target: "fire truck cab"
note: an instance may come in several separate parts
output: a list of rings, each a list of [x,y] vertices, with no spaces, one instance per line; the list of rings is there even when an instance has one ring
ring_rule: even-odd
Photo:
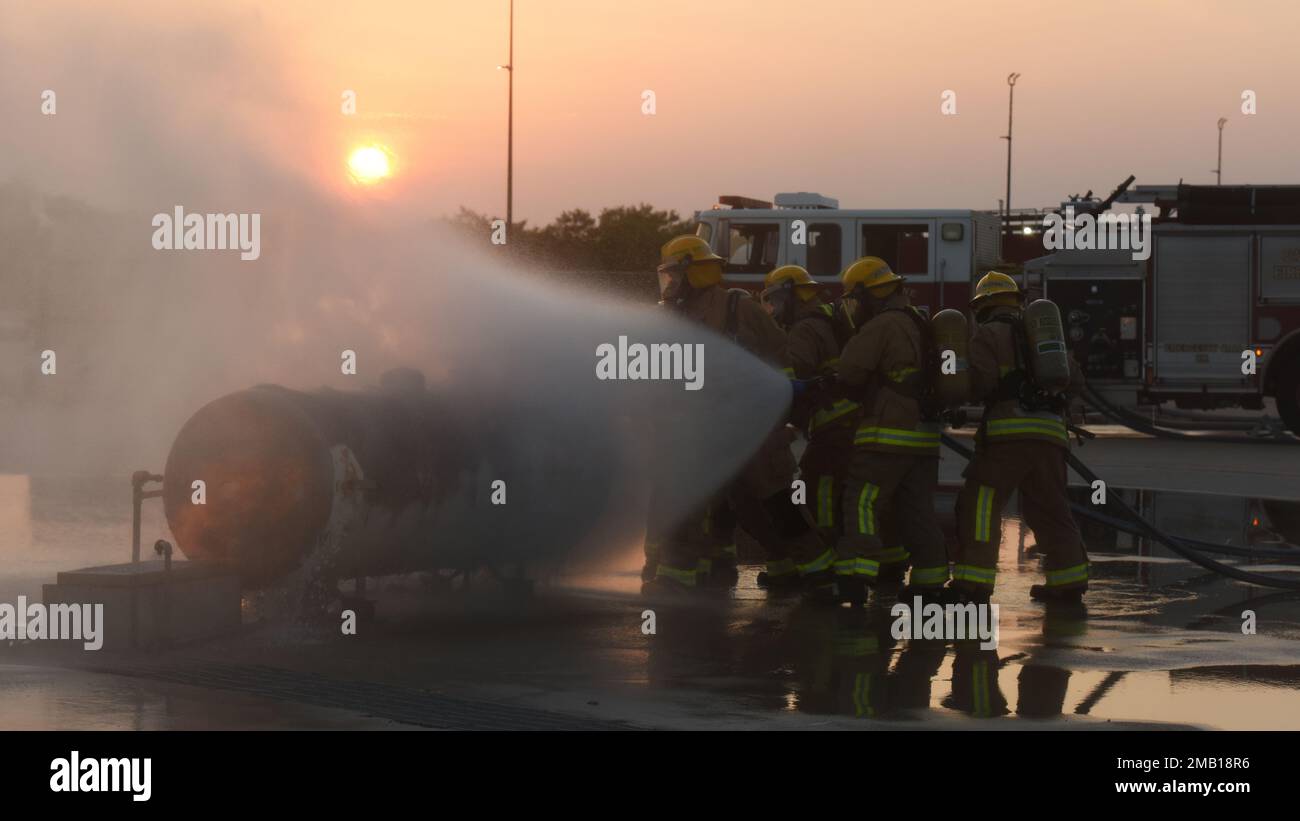
[[[998,264],[1001,247],[1000,219],[996,212],[968,210],[871,210],[841,209],[837,200],[815,193],[778,193],[772,202],[737,196],[723,196],[712,209],[696,212],[697,232],[725,261],[725,280],[731,285],[757,290],[771,269],[788,263],[805,267],[814,278],[830,286],[829,294],[839,293],[839,273],[853,261],[864,256],[880,257],[906,279],[916,305],[931,312],[950,306],[965,311],[974,280]]]

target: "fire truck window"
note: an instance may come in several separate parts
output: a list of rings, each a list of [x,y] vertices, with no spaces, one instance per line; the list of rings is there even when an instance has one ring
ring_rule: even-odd
[[[928,274],[928,261],[929,233],[926,225],[864,225],[863,230],[863,256],[876,256],[886,261],[895,272],[906,275]]]
[[[766,274],[776,266],[779,243],[779,224],[732,224],[730,234],[730,254],[725,269],[727,273]]]
[[[814,276],[834,275],[840,273],[843,267],[841,259],[841,230],[839,225],[833,224],[813,224],[808,227],[807,242],[807,270]]]

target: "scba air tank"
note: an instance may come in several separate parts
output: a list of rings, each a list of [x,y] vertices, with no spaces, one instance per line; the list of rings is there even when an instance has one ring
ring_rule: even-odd
[[[1050,393],[1064,392],[1070,384],[1070,366],[1060,312],[1056,304],[1046,299],[1040,299],[1028,304],[1023,314],[1029,364],[1035,383],[1040,390]]]
[[[939,358],[939,370],[935,383],[935,397],[945,407],[953,407],[968,401],[971,392],[968,358],[969,332],[967,318],[962,312],[952,309],[944,309],[935,314],[931,321],[934,344]]]

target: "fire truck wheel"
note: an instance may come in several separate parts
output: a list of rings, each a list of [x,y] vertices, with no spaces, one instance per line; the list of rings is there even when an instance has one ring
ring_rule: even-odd
[[[1296,373],[1297,367],[1291,367],[1289,376],[1285,377],[1279,385],[1276,393],[1278,412],[1284,423],[1293,434],[1300,436],[1300,373]],[[1300,367],[1300,356],[1292,359]]]

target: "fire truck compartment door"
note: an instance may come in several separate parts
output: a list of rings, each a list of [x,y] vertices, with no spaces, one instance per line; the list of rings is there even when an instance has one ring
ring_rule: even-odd
[[[1177,233],[1156,236],[1155,360],[1157,377],[1161,381],[1226,384],[1243,384],[1242,353],[1250,342],[1251,256],[1251,236],[1196,235]]]
[[[1260,255],[1261,269],[1260,296],[1266,300],[1282,302],[1300,302],[1300,236],[1290,235],[1263,235],[1260,241]]]

